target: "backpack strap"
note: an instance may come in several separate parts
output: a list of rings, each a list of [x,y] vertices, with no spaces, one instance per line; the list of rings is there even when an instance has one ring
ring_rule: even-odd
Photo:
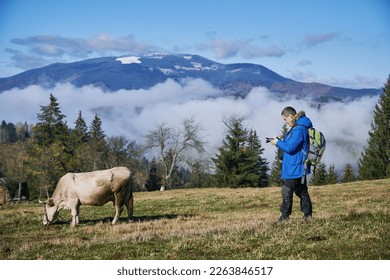
[[[303,163],[304,167],[304,169],[301,179],[301,184],[304,184],[306,179],[308,167],[308,160],[307,162],[308,156],[310,151],[308,149],[308,152],[305,152],[305,151],[302,147],[301,151],[305,156],[306,158]],[[307,140],[309,141],[309,148],[310,146],[310,135],[309,135]],[[309,130],[305,127],[301,125],[298,125],[304,127],[307,131]]]

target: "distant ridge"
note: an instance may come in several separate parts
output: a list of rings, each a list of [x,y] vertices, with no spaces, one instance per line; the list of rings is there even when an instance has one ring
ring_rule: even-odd
[[[331,86],[318,83],[302,83],[284,77],[261,65],[245,63],[231,64],[222,64],[197,55],[185,54],[177,54],[154,53],[141,57],[136,56],[106,57],[91,59],[70,63],[55,63],[47,66],[26,71],[10,77],[0,79],[0,93],[13,88],[25,88],[31,85],[39,85],[46,88],[51,88],[60,83],[70,83],[77,87],[81,87],[89,85],[95,86],[109,92],[125,89],[129,90],[140,89],[147,89],[167,80],[172,79],[180,83],[183,79],[194,78],[200,78],[210,83],[221,91],[223,95],[230,95],[238,97],[245,97],[252,88],[262,86],[277,94],[279,97],[292,96],[300,98],[311,98],[324,101],[333,100],[355,99],[360,97],[377,95],[381,93],[381,89],[351,89]]]

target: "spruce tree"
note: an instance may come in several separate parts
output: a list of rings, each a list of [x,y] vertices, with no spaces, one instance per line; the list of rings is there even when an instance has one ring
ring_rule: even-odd
[[[75,122],[75,127],[72,131],[72,137],[75,142],[76,145],[78,146],[88,141],[89,137],[88,128],[80,110],[78,116],[78,117]]]
[[[32,157],[31,165],[37,180],[44,189],[49,190],[55,186],[61,176],[63,176],[68,170],[70,160],[72,151],[69,139],[69,133],[68,128],[64,120],[66,116],[61,113],[59,104],[54,96],[50,93],[50,103],[46,106],[41,106],[41,111],[38,115],[38,122],[34,129],[32,145],[29,151],[31,159]]]
[[[242,170],[239,165],[243,158],[245,158],[245,145],[247,138],[247,132],[243,126],[243,118],[239,117],[233,117],[223,123],[228,127],[228,131],[222,145],[218,150],[219,154],[216,155],[216,158],[212,158],[216,168],[216,172],[215,177],[218,186],[223,187],[238,187],[241,180],[240,178]]]
[[[319,163],[316,167],[315,171],[311,178],[310,184],[313,185],[319,186],[321,185],[325,185],[327,182],[327,173],[325,164],[321,163]]]
[[[83,151],[87,146],[90,139],[89,135],[88,128],[80,110],[78,116],[75,122],[75,128],[71,132],[72,156],[69,162],[68,169],[74,172],[85,172],[90,170],[85,166],[89,164],[86,161],[88,160],[83,153]]]
[[[367,145],[364,149],[358,163],[359,179],[366,180],[388,178],[390,177],[390,75],[384,87],[383,92],[375,108]]]
[[[40,145],[47,146],[57,141],[61,142],[64,144],[66,144],[68,136],[68,127],[64,121],[65,115],[62,114],[57,99],[50,93],[50,104],[46,106],[41,106],[41,111],[38,115],[38,119],[39,121],[34,129],[34,137]]]
[[[17,141],[17,135],[15,125],[12,123],[8,123],[8,124],[3,120],[0,127],[0,143],[12,143]]]
[[[264,150],[264,148],[262,148],[261,142],[258,137],[256,131],[252,130],[249,133],[249,137],[248,142],[250,150],[252,154],[252,172],[258,177],[254,180],[257,180],[258,182],[257,186],[262,187],[267,187],[268,185],[268,175],[267,173],[269,169],[268,167],[268,163],[265,158],[262,157]]]
[[[356,179],[356,178],[353,171],[352,166],[351,164],[347,164],[345,167],[345,168],[342,175],[342,180],[341,178],[342,183],[346,183],[355,181]]]
[[[161,176],[161,170],[159,170],[158,163],[156,159],[154,157],[150,163],[148,179],[147,180],[145,186],[148,191],[155,191],[159,190],[162,183]]]
[[[334,164],[331,164],[328,169],[326,176],[326,184],[330,185],[332,184],[336,184],[338,182],[337,173],[336,173]]]
[[[89,157],[90,159],[89,167],[88,167],[91,171],[96,170],[108,168],[108,162],[107,164],[108,154],[108,148],[105,137],[105,133],[102,127],[102,122],[98,115],[96,114],[91,124],[89,132],[90,139],[86,148],[87,153],[90,153]]]
[[[268,169],[266,161],[261,157],[263,150],[257,135],[254,131],[248,131],[243,125],[244,118],[242,117],[233,116],[228,120],[224,122],[228,129],[226,137],[223,141],[222,145],[218,150],[219,153],[211,160],[215,163],[216,172],[214,177],[218,186],[235,188],[240,187],[252,187],[267,186],[267,175],[266,173]]]
[[[99,141],[104,139],[105,137],[105,133],[103,129],[102,128],[102,122],[98,115],[96,113],[95,116],[91,124],[90,130],[89,134],[90,133],[91,138],[96,140]]]

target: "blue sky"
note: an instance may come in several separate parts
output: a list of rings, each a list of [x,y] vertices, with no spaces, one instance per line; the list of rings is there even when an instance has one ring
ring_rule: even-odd
[[[0,0],[0,77],[7,77],[23,71],[56,62],[71,62],[99,56],[141,55],[152,51],[197,54],[222,63],[247,62],[261,64],[286,77],[305,82],[319,82],[332,85],[356,88],[371,87],[382,88],[390,73],[390,1],[386,0],[272,0],[164,0],[78,0]]]

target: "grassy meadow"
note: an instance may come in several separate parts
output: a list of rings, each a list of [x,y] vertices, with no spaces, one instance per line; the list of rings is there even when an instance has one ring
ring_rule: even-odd
[[[390,259],[390,179],[316,187],[309,187],[314,209],[314,221],[305,222],[299,209],[299,199],[294,197],[293,213],[289,223],[276,224],[281,200],[280,189],[276,187],[260,189],[249,188],[239,189],[229,189],[223,188],[170,190],[163,192],[149,192],[135,193],[134,212],[134,221],[126,224],[125,211],[119,224],[112,226],[110,222],[114,215],[114,209],[111,203],[101,207],[80,206],[80,225],[76,227],[69,227],[70,210],[61,210],[58,223],[44,227],[42,221],[43,208],[40,204],[33,202],[9,205],[0,209],[0,260],[39,259],[53,260],[66,259],[101,259],[105,260],[132,259],[167,259],[172,260],[213,259],[310,259],[319,260],[360,259]]]

